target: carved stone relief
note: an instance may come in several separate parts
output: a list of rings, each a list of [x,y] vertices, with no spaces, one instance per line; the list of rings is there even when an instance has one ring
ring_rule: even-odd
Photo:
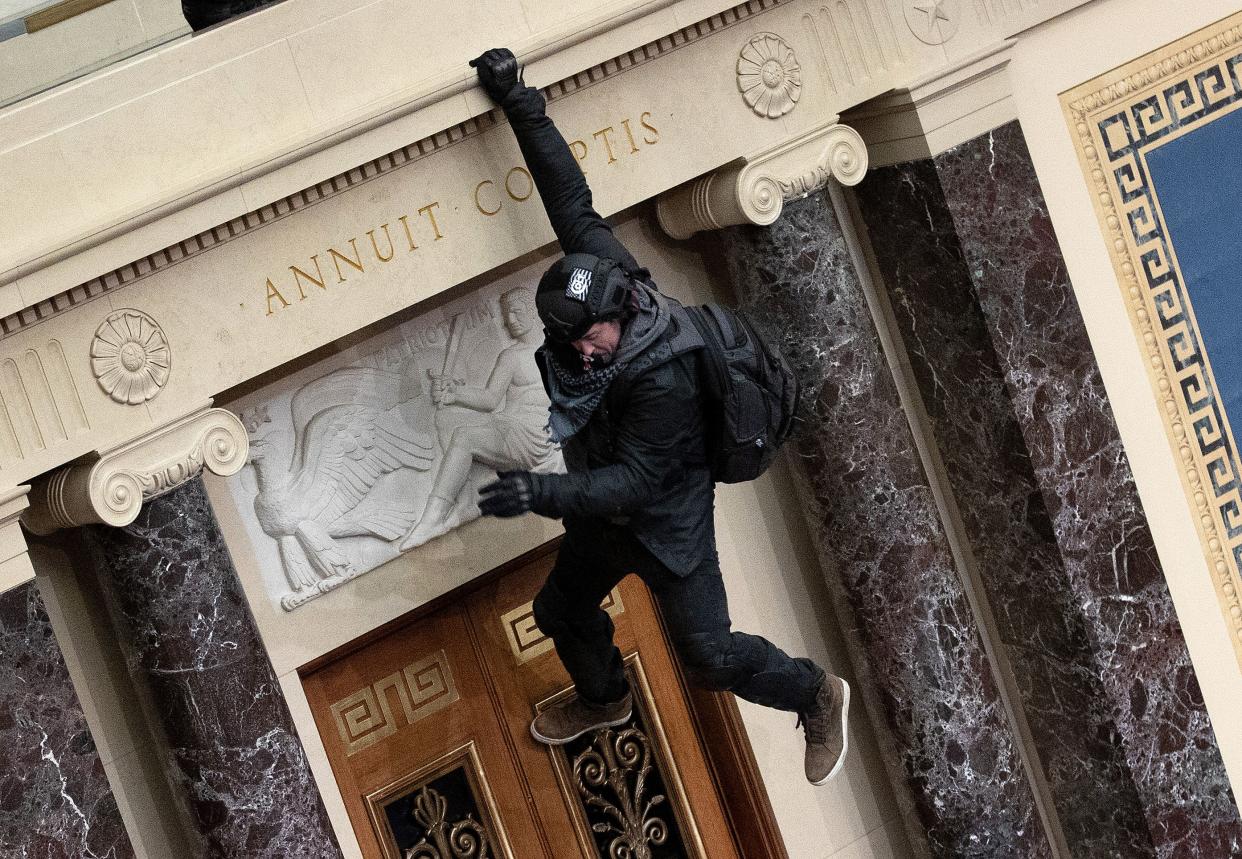
[[[561,454],[545,433],[548,403],[532,355],[543,339],[533,304],[533,286],[503,289],[498,286],[406,323],[236,403],[251,440],[249,463],[230,485],[260,555],[270,593],[289,611],[478,516],[477,490],[497,470],[524,469],[545,473],[562,470]]]
[[[756,114],[769,118],[778,118],[790,112],[798,101],[802,86],[801,71],[793,50],[785,40],[773,33],[760,33],[749,40],[741,50],[736,69],[738,87],[744,99]]]
[[[907,23],[913,35],[925,44],[936,45],[945,43],[956,34],[961,19],[958,0],[906,0],[903,7]]]
[[[123,309],[110,314],[97,330],[90,349],[92,370],[100,386],[116,402],[133,405],[145,402],[156,396],[167,382],[171,367],[171,357],[169,345],[163,330],[155,320],[147,314],[135,309]]]

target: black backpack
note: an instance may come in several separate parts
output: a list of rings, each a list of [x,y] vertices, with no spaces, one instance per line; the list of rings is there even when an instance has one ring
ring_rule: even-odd
[[[673,303],[674,318],[684,330],[674,337],[674,351],[701,348],[700,373],[706,408],[705,423],[711,474],[717,483],[738,483],[755,479],[767,470],[782,443],[790,436],[795,425],[799,401],[799,382],[780,351],[762,338],[741,312],[711,304],[700,307],[686,307]]]

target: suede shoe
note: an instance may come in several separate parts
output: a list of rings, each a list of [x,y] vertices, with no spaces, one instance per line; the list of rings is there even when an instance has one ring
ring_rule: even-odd
[[[546,709],[533,720],[530,730],[533,737],[539,742],[550,745],[563,745],[592,730],[621,725],[629,720],[632,712],[632,694],[628,692],[620,701],[608,704],[597,705],[574,695],[562,702]]]
[[[818,690],[811,709],[799,715],[799,723],[805,730],[806,739],[805,766],[805,777],[814,785],[822,785],[836,775],[842,767],[848,747],[848,735],[847,726],[850,691],[845,679],[831,675],[826,675]]]

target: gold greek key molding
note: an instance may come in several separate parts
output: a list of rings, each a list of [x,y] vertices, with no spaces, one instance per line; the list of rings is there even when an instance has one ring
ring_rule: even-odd
[[[545,653],[551,652],[554,648],[552,640],[539,629],[534,618],[533,601],[529,601],[502,614],[499,619],[512,652],[518,664],[523,664]],[[600,607],[615,619],[625,611],[619,588],[614,588],[603,600]]]
[[[35,481],[31,494],[31,506],[22,523],[35,534],[47,534],[62,528],[91,524],[105,524],[120,527],[135,521],[143,502],[164,493],[197,476],[205,468],[220,476],[234,475],[245,463],[249,444],[245,430],[237,416],[223,409],[206,408],[168,423],[138,439],[96,455],[92,460],[63,467]]]
[[[824,187],[831,178],[850,186],[858,184],[865,174],[868,164],[867,146],[855,130],[839,123],[834,119],[775,147],[745,158],[682,185],[662,195],[657,202],[657,219],[666,233],[676,239],[686,239],[697,232],[746,223],[765,225],[773,223],[780,215],[785,201],[805,196]]]
[[[390,692],[396,697],[408,726],[459,700],[459,694],[446,653],[441,649],[329,705],[347,756],[351,756],[396,733],[400,726],[395,718],[389,697]]]
[[[1217,401],[1215,377],[1200,338],[1190,300],[1178,286],[1181,276],[1174,252],[1163,244],[1164,230],[1151,227],[1163,220],[1158,201],[1144,170],[1135,169],[1146,151],[1175,129],[1182,133],[1217,116],[1217,107],[1235,104],[1238,97],[1236,70],[1242,63],[1242,12],[1064,93],[1062,104],[1108,247],[1191,509],[1238,664],[1242,665],[1242,543],[1237,531],[1241,499],[1232,479],[1240,472],[1234,444],[1220,445],[1219,439],[1232,437],[1229,419]],[[1136,116],[1135,131],[1125,140],[1119,131],[1103,132],[1101,125],[1120,115]],[[1201,88],[1184,83],[1200,77],[1213,79]],[[1135,223],[1142,226],[1142,236],[1136,236]]]

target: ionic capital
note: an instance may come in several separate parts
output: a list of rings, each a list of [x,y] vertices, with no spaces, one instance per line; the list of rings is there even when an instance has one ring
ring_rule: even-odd
[[[30,508],[21,519],[26,528],[37,534],[47,534],[61,528],[90,524],[127,525],[135,520],[144,501],[162,494],[208,470],[223,477],[237,473],[245,463],[248,453],[248,436],[238,417],[226,410],[206,407],[159,427],[137,439],[100,453],[88,460],[63,467],[34,481],[30,497]]]
[[[675,239],[684,239],[700,231],[747,223],[762,225],[772,224],[779,216],[785,201],[803,197],[825,186],[831,178],[845,185],[854,185],[862,180],[868,165],[867,147],[856,130],[833,120],[779,145],[743,158],[667,192],[657,200],[657,218],[663,230]]]

